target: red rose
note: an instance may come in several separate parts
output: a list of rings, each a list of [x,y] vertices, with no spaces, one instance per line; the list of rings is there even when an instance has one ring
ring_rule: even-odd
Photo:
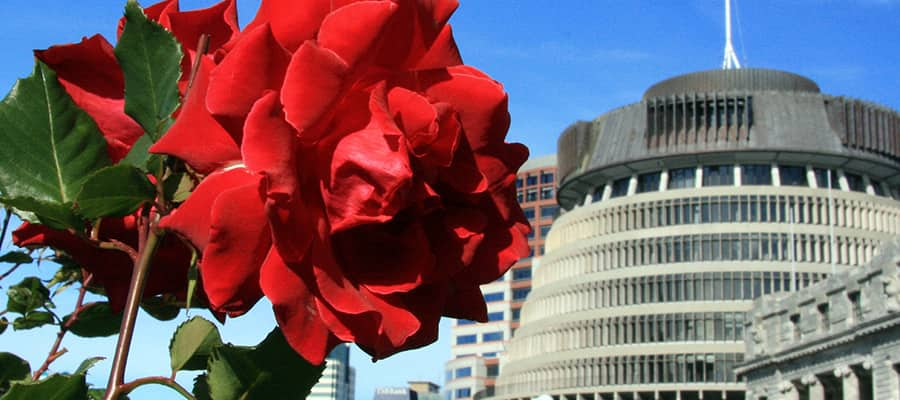
[[[447,21],[457,5],[454,0],[312,1],[263,0],[259,14],[229,46],[227,55],[206,58],[176,124],[150,151],[177,156],[207,176],[182,206],[160,223],[186,237],[203,252],[200,267],[204,287],[214,310],[240,316],[264,295],[272,302],[276,318],[290,344],[309,361],[318,364],[338,341],[353,341],[376,358],[434,342],[441,315],[486,321],[486,308],[478,285],[494,281],[529,250],[525,236],[530,229],[515,199],[514,174],[527,157],[525,146],[503,142],[509,125],[506,95],[501,85],[476,69],[462,65]]]
[[[140,126],[124,112],[124,78],[110,43],[99,34],[75,44],[63,45],[35,51],[35,56],[56,72],[59,82],[77,105],[93,118],[108,144],[107,152],[113,164],[121,161],[144,131]],[[120,310],[124,305],[130,283],[133,262],[125,253],[113,250],[104,250],[68,232],[51,229],[44,226],[25,223],[13,233],[15,245],[33,247],[48,246],[65,251],[81,266],[92,273],[96,282],[104,288],[114,309]],[[184,47],[187,55],[183,64],[189,67],[200,34],[211,33],[210,50],[216,52],[238,32],[234,0],[227,0],[206,9],[183,12],[179,11],[177,0],[169,0],[147,8],[146,15],[171,31]],[[187,285],[187,271],[191,257],[191,250],[177,238],[169,237],[164,239],[155,255],[144,294],[148,296],[169,293],[183,298]],[[101,225],[99,240],[116,239],[137,249],[138,238],[135,214],[121,218],[105,218]],[[182,77],[183,84],[188,79],[189,71],[185,70]]]

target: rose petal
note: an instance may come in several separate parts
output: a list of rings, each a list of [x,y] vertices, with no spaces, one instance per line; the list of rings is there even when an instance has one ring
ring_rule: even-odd
[[[445,103],[431,104],[427,99],[416,93],[407,89],[398,87],[391,90],[388,94],[388,104],[397,124],[404,133],[409,143],[413,154],[435,165],[445,167],[449,166],[457,146],[460,132],[460,124],[450,105]]]
[[[244,29],[248,31],[266,23],[270,24],[274,35],[280,44],[293,53],[307,40],[313,39],[320,28],[322,21],[328,13],[354,1],[342,0],[305,0],[300,7],[295,0],[263,0],[255,17]]]
[[[56,72],[60,83],[76,104],[91,116],[104,136],[108,144],[107,152],[112,161],[116,162],[125,157],[133,144],[143,133],[143,129],[130,117],[124,113],[124,79],[113,51],[113,47],[100,35],[95,35],[76,44],[50,47],[48,50],[35,50],[35,56]]]
[[[341,138],[329,153],[333,154],[330,169],[330,178],[322,189],[322,194],[332,233],[338,232],[362,224],[384,222],[392,218],[403,206],[409,194],[413,175],[404,141],[383,106],[383,98],[373,91],[370,109],[373,114],[370,126],[363,130],[351,133]],[[385,121],[389,121],[391,126],[384,126]]]
[[[426,52],[422,55],[415,65],[414,69],[421,70],[435,69],[458,65],[463,63],[459,50],[453,37],[452,30],[450,25],[445,25]]]
[[[211,72],[206,100],[206,105],[211,114],[237,139],[241,138],[245,118],[253,105],[266,90],[280,90],[291,55],[274,40],[269,24],[264,24],[251,31],[247,31],[221,63]]]
[[[180,114],[166,134],[149,149],[150,153],[167,154],[180,158],[201,173],[206,174],[218,168],[240,161],[241,157],[240,150],[234,138],[215,121],[206,109],[204,101],[206,97],[210,71],[213,67],[212,59],[204,57],[201,62],[193,87],[181,109]]]
[[[215,200],[211,212],[209,242],[203,253],[200,268],[205,290],[212,309],[228,313],[232,317],[246,313],[263,295],[259,280],[260,269],[269,252],[271,241],[269,227],[265,222],[265,212],[262,194],[260,192],[258,182],[223,191]]]
[[[477,285],[463,284],[455,282],[451,282],[451,294],[447,296],[452,300],[446,302],[443,312],[443,316],[460,319],[465,319],[482,322],[487,322],[487,307],[482,293]]]
[[[334,105],[340,97],[344,84],[344,79],[349,71],[349,66],[335,53],[327,49],[320,47],[313,42],[307,41],[293,55],[288,68],[281,94],[281,99],[286,116],[286,120],[298,131],[302,139],[310,141],[318,140],[318,134],[311,132],[310,128],[331,111]]]
[[[224,0],[214,5],[203,9],[180,12],[169,12],[167,16],[169,20],[169,26],[171,31],[176,38],[189,52],[193,53],[201,35],[209,34],[209,51],[213,52],[221,47],[240,31],[238,24],[235,0]]]
[[[307,207],[300,193],[297,180],[298,166],[295,157],[298,150],[295,130],[285,122],[276,92],[267,92],[253,107],[247,119],[242,147],[243,157],[248,168],[263,176],[266,193],[266,210],[271,226],[274,243],[285,259],[294,262],[298,262],[307,254],[314,232],[306,211]]]
[[[377,57],[377,64],[392,69],[420,69],[416,67],[435,44],[447,21],[459,4],[454,0],[423,1],[411,0],[396,1],[400,7],[396,12],[391,24],[385,29],[382,40],[386,44],[380,48]],[[453,52],[449,45],[453,42],[446,37],[439,40],[436,45],[440,47],[422,64],[423,68],[429,66],[438,68],[461,63],[457,52],[456,57],[452,57]],[[445,59],[437,54],[451,56]],[[443,60],[447,65],[442,65]]]
[[[277,322],[290,345],[303,357],[313,365],[320,365],[328,354],[340,341],[332,334],[319,315],[318,308],[318,301],[312,296],[302,279],[287,266],[273,247],[269,252],[261,268],[260,277],[260,285],[266,297],[271,301]]]
[[[387,1],[362,1],[344,6],[327,15],[322,23],[318,34],[317,41],[323,47],[331,50],[343,59],[348,65],[353,66],[366,54],[381,36],[381,32],[397,8],[397,4]]]
[[[160,228],[175,231],[188,240],[201,251],[205,250],[210,240],[211,212],[214,203],[220,194],[231,189],[252,184],[259,182],[259,177],[252,174],[245,169],[237,169],[215,172],[202,180],[184,203],[160,221]]]
[[[155,21],[167,29],[171,28],[169,16],[171,13],[175,13],[179,11],[179,5],[178,0],[165,0],[142,9],[149,20]],[[121,37],[124,27],[125,19],[124,17],[119,20],[117,27],[117,38]]]

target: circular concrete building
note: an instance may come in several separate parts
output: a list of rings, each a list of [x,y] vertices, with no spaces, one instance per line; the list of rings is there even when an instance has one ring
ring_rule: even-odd
[[[809,286],[832,273],[868,263],[880,243],[900,232],[900,113],[865,101],[822,94],[815,82],[793,73],[761,69],[701,71],[672,78],[650,87],[639,102],[609,112],[590,122],[578,122],[566,130],[558,141],[559,188],[557,198],[564,212],[555,222],[546,241],[546,254],[534,272],[533,288],[521,312],[521,325],[509,344],[497,384],[496,399],[528,399],[545,393],[558,400],[681,399],[744,399],[746,386],[735,378],[734,366],[743,362],[745,314],[757,296]]]

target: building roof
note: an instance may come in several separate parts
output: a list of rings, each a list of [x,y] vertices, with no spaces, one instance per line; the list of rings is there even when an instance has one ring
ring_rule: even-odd
[[[541,168],[550,167],[555,167],[557,163],[557,154],[550,154],[548,155],[539,156],[530,158],[520,167],[520,171],[524,171]]]

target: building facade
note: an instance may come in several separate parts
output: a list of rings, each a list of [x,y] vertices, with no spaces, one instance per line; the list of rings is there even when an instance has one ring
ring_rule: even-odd
[[[355,369],[350,366],[349,358],[350,354],[350,348],[348,344],[341,344],[334,349],[326,358],[326,365],[322,376],[317,383],[313,387],[308,398],[315,400],[322,400],[326,399],[335,400],[354,400],[355,396]]]
[[[866,267],[840,273],[812,287],[782,296],[766,296],[755,301],[744,331],[748,359],[735,370],[747,380],[749,400],[821,400],[832,399],[855,400],[900,400],[900,239],[896,239]]]
[[[496,386],[497,399],[526,399],[545,394],[565,400],[636,399],[745,399],[746,385],[736,378],[734,367],[744,361],[745,314],[758,296],[810,286],[832,273],[866,265],[882,242],[900,233],[900,120],[898,112],[864,101],[823,94],[812,80],[787,72],[759,69],[703,71],[671,78],[652,86],[640,101],[609,112],[590,122],[578,122],[565,131],[558,141],[559,201],[563,211],[550,230],[540,268],[535,271],[532,291],[521,312],[521,326],[511,341]]]
[[[494,394],[495,380],[499,373],[500,359],[505,350],[507,342],[518,327],[522,305],[531,288],[531,278],[538,259],[544,253],[544,240],[559,209],[556,203],[556,155],[531,158],[521,167],[516,180],[518,200],[534,229],[528,238],[531,249],[531,255],[517,262],[501,279],[481,287],[488,309],[488,323],[460,320],[454,322],[452,329],[451,359],[445,364],[445,399],[456,400],[487,397]]]

